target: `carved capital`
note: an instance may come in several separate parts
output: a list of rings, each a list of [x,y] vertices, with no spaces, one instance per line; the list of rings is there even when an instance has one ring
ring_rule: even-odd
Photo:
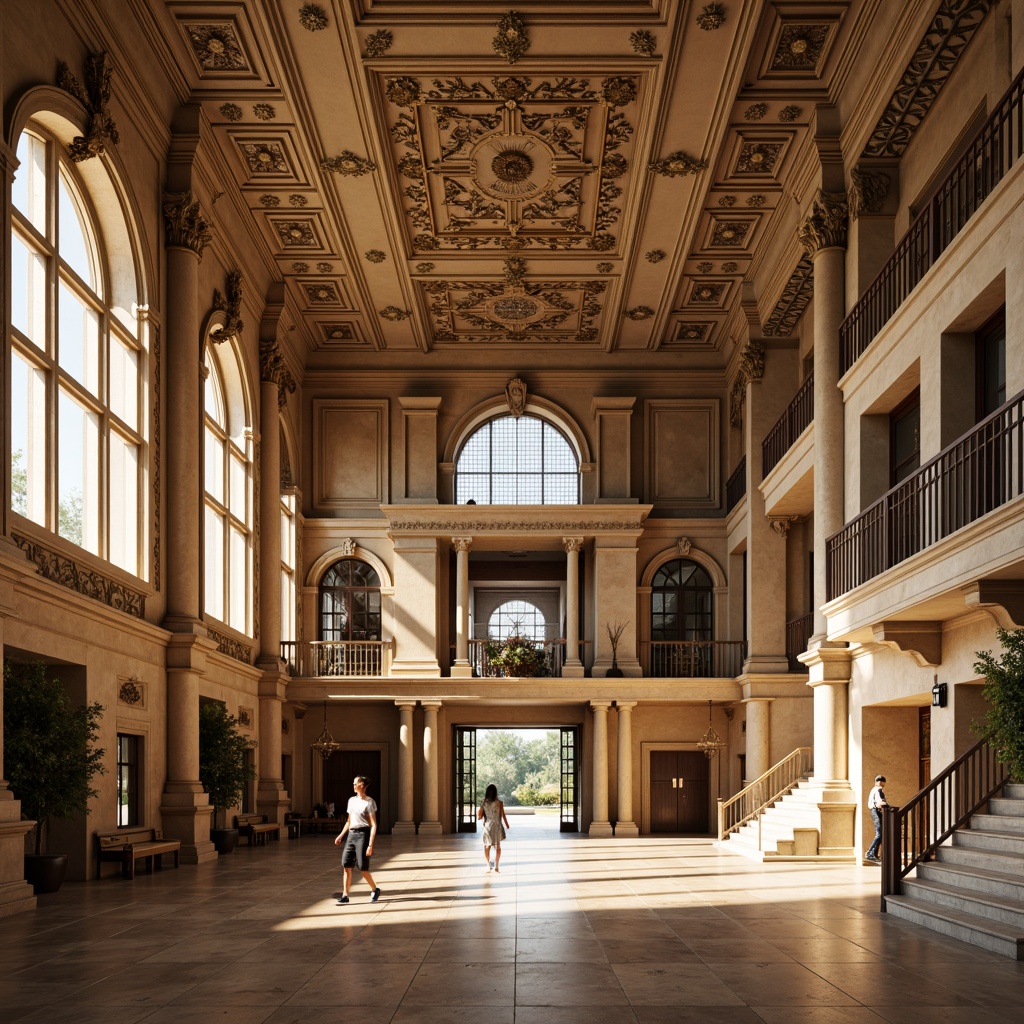
[[[808,256],[813,256],[824,249],[836,247],[845,248],[847,243],[848,207],[846,194],[825,192],[819,188],[811,205],[811,209],[805,218],[798,232],[798,237]]]
[[[163,210],[168,246],[188,248],[197,254],[201,260],[206,245],[212,240],[212,232],[202,215],[199,202],[194,199],[191,190],[179,193],[164,193]]]
[[[891,180],[890,176],[880,171],[870,171],[853,169],[851,173],[851,182],[848,194],[850,217],[856,219],[863,214],[878,214],[888,193]]]
[[[260,372],[261,380],[278,386],[278,407],[284,407],[287,402],[287,395],[296,392],[296,381],[287,366],[276,342],[260,345]]]
[[[792,524],[798,521],[799,517],[794,515],[782,516],[770,515],[765,516],[774,532],[783,538],[787,537]]]
[[[744,377],[746,382],[763,379],[765,364],[765,348],[761,342],[752,339],[742,350],[740,360],[740,375]]]
[[[564,549],[567,554],[573,553],[577,553],[582,549],[584,541],[583,537],[563,537],[562,541]]]
[[[471,552],[472,544],[472,538],[468,537],[453,537],[452,540],[453,547],[456,552],[465,553]]]

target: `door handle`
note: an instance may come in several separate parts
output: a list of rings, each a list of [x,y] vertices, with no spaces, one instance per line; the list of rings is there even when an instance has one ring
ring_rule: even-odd
[[[684,787],[685,778],[679,778],[678,781],[678,787],[681,791]]]
[[[677,780],[674,776],[672,779],[672,786],[673,788],[677,788]]]

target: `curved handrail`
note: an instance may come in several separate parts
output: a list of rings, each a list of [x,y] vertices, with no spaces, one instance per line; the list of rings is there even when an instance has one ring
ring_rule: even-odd
[[[813,747],[799,747],[727,800],[718,800],[718,839],[721,840],[761,813],[793,788],[800,779],[809,775],[813,762]]]

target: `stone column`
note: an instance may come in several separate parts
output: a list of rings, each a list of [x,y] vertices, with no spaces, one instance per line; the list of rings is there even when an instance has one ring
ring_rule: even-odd
[[[746,766],[747,778],[743,780],[745,784],[753,781],[761,776],[771,767],[770,750],[770,705],[773,698],[748,698],[743,701],[746,708]]]
[[[456,576],[456,657],[451,670],[451,677],[472,677],[473,669],[468,657],[469,635],[469,554],[472,544],[472,537],[453,537],[452,542],[457,555]]]
[[[419,834],[441,834],[442,830],[438,812],[439,802],[439,753],[437,746],[438,712],[441,706],[441,701],[423,701],[422,704],[424,711],[423,746],[423,818],[419,825]]]
[[[635,837],[639,835],[639,830],[633,815],[633,760],[631,718],[636,702],[616,701],[618,721],[617,791],[618,805],[618,815],[614,830],[616,837]]]
[[[400,603],[395,601],[394,616],[395,654],[391,672],[392,677],[439,677],[438,644],[435,625],[437,604],[438,540],[431,536],[397,534],[392,537],[394,544],[394,592],[402,597]]]
[[[566,574],[566,644],[565,659],[562,670],[562,677],[584,677],[584,667],[579,656],[579,571],[578,567],[579,553],[583,545],[583,537],[563,537],[562,541],[566,554],[567,563]]]
[[[415,835],[416,829],[414,818],[414,762],[413,739],[413,714],[415,701],[396,701],[400,716],[398,776],[398,818],[392,830],[392,835]]]
[[[601,837],[611,837],[613,833],[609,817],[608,788],[609,784],[608,763],[608,715],[611,700],[590,701],[590,706],[593,713],[594,734],[593,741],[593,786],[592,819],[588,834]]]

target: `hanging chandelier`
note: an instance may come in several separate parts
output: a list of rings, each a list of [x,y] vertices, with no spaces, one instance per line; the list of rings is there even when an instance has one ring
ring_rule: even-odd
[[[341,749],[341,744],[336,742],[328,729],[326,711],[328,702],[324,701],[324,721],[322,731],[318,737],[311,745],[312,749],[319,752],[324,761],[328,760],[332,753]]]
[[[697,746],[709,760],[718,754],[719,750],[725,746],[725,743],[719,735],[714,729],[712,723],[712,701],[709,699],[709,721],[707,730],[697,743]]]

